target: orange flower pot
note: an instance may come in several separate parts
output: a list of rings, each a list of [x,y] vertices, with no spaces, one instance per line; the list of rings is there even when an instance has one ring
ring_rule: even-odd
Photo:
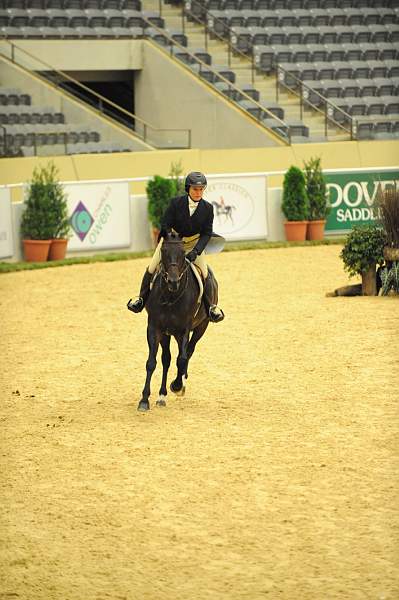
[[[49,249],[48,260],[50,261],[57,260],[61,260],[65,258],[66,254],[68,239],[59,238],[51,240],[50,251]]]
[[[284,223],[285,233],[287,241],[305,241],[306,237],[307,225],[307,221],[286,221]]]
[[[307,238],[305,239],[316,241],[324,239],[324,232],[326,220],[316,220],[308,222],[307,231]]]
[[[48,257],[51,240],[23,240],[24,255],[27,262],[46,262]]]

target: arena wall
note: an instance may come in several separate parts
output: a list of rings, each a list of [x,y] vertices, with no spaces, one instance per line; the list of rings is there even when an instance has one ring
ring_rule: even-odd
[[[199,170],[209,174],[226,173],[285,172],[290,165],[303,166],[303,161],[315,156],[321,157],[323,169],[350,169],[388,167],[397,167],[399,163],[399,141],[384,141],[341,142],[313,144],[299,144],[288,147],[270,148],[238,148],[222,150],[207,149],[173,150],[94,155],[57,156],[52,158],[59,171],[60,179],[64,181],[72,181],[150,177],[156,174],[168,176],[172,162],[181,161],[183,172]],[[0,164],[0,186],[28,182],[36,165],[47,163],[48,158],[30,157],[24,158],[1,159]],[[136,194],[145,194],[145,181],[137,181],[132,186],[131,193]],[[270,177],[270,187],[280,187],[282,182],[282,174]],[[14,201],[22,200],[19,192],[12,195]]]

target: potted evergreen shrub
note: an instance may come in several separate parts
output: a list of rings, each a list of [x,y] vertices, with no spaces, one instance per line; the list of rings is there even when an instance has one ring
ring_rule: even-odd
[[[66,197],[62,187],[57,178],[57,169],[52,162],[46,167],[40,166],[34,169],[27,191],[25,201],[26,206],[21,218],[21,233],[23,242],[25,259],[29,262],[41,262],[65,256],[65,252],[69,227]],[[53,244],[57,246],[62,239],[63,256],[56,252],[52,253],[51,248]]]
[[[344,269],[348,272],[350,276],[361,275],[362,279],[362,295],[377,295],[376,280],[376,266],[384,264],[384,258],[383,254],[386,243],[386,235],[384,231],[375,225],[369,225],[367,226],[354,226],[348,235],[344,246],[340,254],[344,264]]]
[[[175,195],[175,186],[172,180],[158,175],[156,175],[151,179],[149,180],[146,189],[148,200],[148,215],[152,230],[152,234],[154,246],[156,245],[161,225],[161,220],[164,213],[169,204],[170,199]]]
[[[326,181],[322,171],[320,158],[310,158],[308,162],[304,161],[304,174],[306,185],[306,190],[309,202],[309,206],[307,234],[307,239],[312,240],[322,240],[324,237],[326,218],[330,211],[330,207],[328,202]]]
[[[283,183],[282,204],[282,211],[286,219],[284,224],[287,241],[304,241],[306,238],[306,233],[309,205],[306,189],[305,177],[301,169],[292,165],[285,174]]]
[[[161,226],[161,219],[172,197],[180,195],[184,193],[184,181],[182,177],[183,171],[180,161],[174,163],[172,162],[169,173],[167,178],[157,175],[150,179],[146,187],[148,202],[148,215],[151,226],[151,230],[153,241],[153,245],[156,246]]]
[[[178,196],[184,194],[185,190],[185,185],[183,175],[184,171],[180,161],[171,163],[171,167],[169,172],[169,176],[172,180],[175,189],[173,195]]]

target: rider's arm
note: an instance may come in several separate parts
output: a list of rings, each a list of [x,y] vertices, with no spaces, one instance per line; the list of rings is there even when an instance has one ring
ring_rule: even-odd
[[[211,237],[213,230],[213,212],[212,208],[209,212],[208,217],[201,228],[200,237],[197,243],[194,248],[199,256],[203,252]]]

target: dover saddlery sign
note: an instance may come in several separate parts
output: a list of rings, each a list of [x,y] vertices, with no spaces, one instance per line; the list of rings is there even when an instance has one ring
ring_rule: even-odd
[[[204,198],[212,204],[214,209],[214,222],[213,227],[214,231],[229,240],[234,241],[265,238],[267,234],[266,203],[266,176],[252,176],[230,175],[228,176],[209,176]]]
[[[392,187],[399,188],[399,170],[379,170],[324,173],[329,193],[329,199],[332,209],[327,219],[326,232],[344,232],[350,230],[354,225],[369,224],[375,221],[378,217],[378,212],[375,202],[376,195],[379,188]]]
[[[68,245],[68,249],[73,251],[99,249],[108,249],[128,247],[131,241],[129,191],[128,182],[92,182],[88,183],[67,183],[63,185],[68,198],[68,207],[70,219],[72,236]]]

